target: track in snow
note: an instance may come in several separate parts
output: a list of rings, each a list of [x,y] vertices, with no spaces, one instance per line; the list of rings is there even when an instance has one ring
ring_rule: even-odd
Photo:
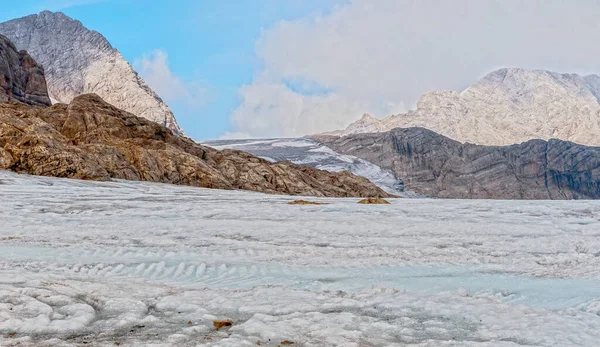
[[[600,203],[595,201],[456,201],[400,198],[385,206],[357,205],[357,199],[313,199],[330,204],[317,206],[290,206],[285,203],[296,198],[235,191],[221,191],[138,182],[92,182],[23,176],[0,172],[0,333],[0,346],[114,346],[117,341],[123,346],[252,346],[260,339],[263,346],[274,347],[287,338],[300,346],[511,346],[595,346],[600,338]],[[217,332],[212,325],[213,319],[233,319],[234,327]]]

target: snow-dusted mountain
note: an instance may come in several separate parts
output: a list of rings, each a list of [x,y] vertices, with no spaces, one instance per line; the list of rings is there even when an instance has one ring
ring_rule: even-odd
[[[81,94],[95,93],[114,106],[166,126],[177,133],[182,133],[171,110],[134,70],[116,49],[98,32],[89,30],[83,26],[81,22],[72,19],[62,13],[54,13],[45,11],[39,14],[16,19],[0,24],[0,33],[6,36],[20,49],[28,51],[33,58],[44,67],[50,96],[53,102],[70,103],[73,98]]]
[[[335,172],[346,170],[354,174],[365,177],[388,193],[399,195],[405,197],[414,197],[418,195],[405,190],[402,180],[397,179],[392,171],[383,169],[376,165],[354,156],[340,154],[327,147],[309,139],[300,138],[294,139],[281,139],[241,140],[227,140],[211,141],[203,143],[217,149],[234,149],[244,151],[271,161],[290,161],[296,164],[314,167],[320,169]]]
[[[344,136],[351,134],[386,131],[399,127],[424,127],[461,142],[467,142],[486,145],[505,145],[523,142],[532,139],[547,139],[556,138],[588,145],[600,145],[600,77],[596,75],[581,76],[576,74],[563,74],[541,70],[530,70],[515,68],[505,68],[490,73],[470,87],[460,93],[453,91],[440,91],[425,93],[418,102],[416,110],[379,120],[368,115],[353,123],[347,129],[331,132],[326,135]]]

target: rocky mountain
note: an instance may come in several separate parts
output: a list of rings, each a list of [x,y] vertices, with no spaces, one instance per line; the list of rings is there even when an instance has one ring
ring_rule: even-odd
[[[308,166],[323,170],[334,172],[348,171],[354,174],[368,179],[386,192],[404,197],[416,197],[417,195],[405,189],[402,180],[398,180],[392,171],[383,169],[365,160],[349,155],[339,154],[327,147],[312,140],[304,138],[280,138],[278,139],[227,140],[210,141],[203,143],[216,149],[234,149],[244,151],[262,158],[271,162],[284,161],[289,161],[299,165]]]
[[[0,102],[4,102],[12,100],[32,105],[49,106],[51,103],[48,94],[43,70],[26,51],[18,51],[12,42],[4,36],[0,35]]]
[[[244,152],[233,150],[218,151],[209,147],[199,145],[189,139],[176,135],[166,127],[113,107],[93,93],[75,97],[69,105],[57,104],[50,107],[37,107],[15,102],[0,104],[0,168],[27,174],[95,180],[124,179],[179,184],[211,188],[250,190],[269,193],[339,197],[391,196],[364,178],[345,172],[334,173],[296,165],[289,162],[272,163]]]
[[[74,20],[63,14],[45,11],[37,15],[32,15],[0,24],[0,33],[6,36],[20,49],[27,50],[35,60],[44,67],[50,96],[56,102],[69,104],[78,94],[95,93],[112,105],[165,126],[176,133],[182,133],[171,110],[134,70],[115,48],[99,33],[85,28],[81,22]]]
[[[367,160],[385,169],[392,170],[398,178],[402,178],[407,189],[426,195],[445,198],[504,199],[600,199],[600,147],[591,147],[555,139],[547,141],[541,140],[532,140],[519,144],[504,146],[486,146],[470,144],[464,144],[423,128],[397,128],[387,132],[348,135],[343,137],[327,136],[314,136],[313,138],[337,152]]]
[[[418,102],[416,110],[379,120],[372,117],[365,117],[350,125],[347,129],[324,134],[325,135],[342,136],[351,134],[388,131],[395,128],[422,127],[459,141],[485,145],[507,145],[519,143],[533,139],[542,139],[547,140],[553,138],[589,145],[600,145],[600,77],[596,75],[582,76],[575,74],[562,74],[540,70],[529,70],[514,68],[496,70],[460,93],[453,91],[429,92],[422,96]]]

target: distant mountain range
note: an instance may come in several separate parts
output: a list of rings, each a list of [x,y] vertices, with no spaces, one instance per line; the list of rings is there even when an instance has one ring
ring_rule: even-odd
[[[458,141],[484,145],[511,145],[534,139],[548,140],[554,138],[589,145],[600,145],[600,77],[596,75],[582,76],[575,74],[562,74],[541,70],[530,70],[515,68],[505,68],[493,72],[460,93],[453,91],[430,92],[423,95],[418,102],[416,110],[379,120],[368,115],[349,125],[346,129],[323,134],[324,135],[342,136],[361,133],[382,132],[398,128],[423,127]]]
[[[115,48],[98,32],[89,30],[83,26],[81,22],[72,19],[62,13],[54,13],[45,11],[38,14],[12,20],[0,24],[0,34],[5,35],[21,50],[26,50],[45,70],[50,97],[53,101],[67,104],[78,95],[89,93],[95,93],[111,104],[124,110],[166,126],[176,133],[183,133],[170,109],[134,70]]]
[[[406,189],[429,196],[444,198],[479,199],[600,199],[600,148],[575,144],[571,142],[554,139],[547,141],[537,139],[518,144],[503,146],[488,146],[469,144],[464,144],[423,128],[398,128],[385,132],[348,135],[343,137],[327,136],[312,136],[314,140],[340,154],[351,155],[368,161],[378,166],[383,170],[389,170],[403,180]]]

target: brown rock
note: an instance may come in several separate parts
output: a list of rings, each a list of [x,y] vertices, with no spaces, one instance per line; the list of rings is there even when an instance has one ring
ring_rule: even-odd
[[[277,194],[304,195],[327,197],[343,197],[390,196],[366,179],[347,172],[334,173],[284,162],[272,163],[244,152],[229,150],[220,151],[200,145],[187,138],[175,135],[165,127],[113,107],[93,93],[75,98],[70,105],[58,104],[51,107],[34,107],[12,102],[0,104],[0,168],[28,174],[94,180],[127,179],[224,189],[240,189]]]
[[[12,100],[31,105],[50,106],[51,102],[48,95],[45,77],[42,67],[37,64],[26,51],[19,51],[9,39],[0,34],[0,102],[4,102]]]
[[[388,201],[382,198],[366,198],[364,199],[359,201],[358,203],[361,204],[390,204]]]
[[[229,327],[233,325],[233,322],[230,320],[217,320],[212,322],[217,331],[224,327]]]
[[[327,205],[327,203],[317,202],[308,201],[304,200],[296,200],[286,203],[289,205]]]

